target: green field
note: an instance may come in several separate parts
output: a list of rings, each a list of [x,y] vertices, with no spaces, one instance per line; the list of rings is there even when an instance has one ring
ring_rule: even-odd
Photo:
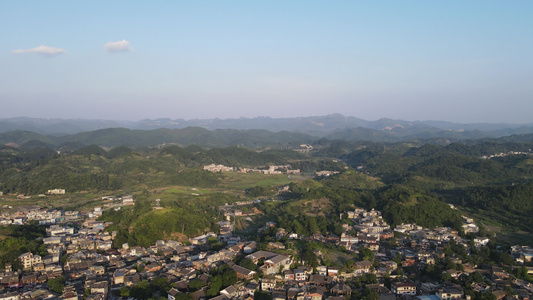
[[[290,179],[287,175],[268,175],[257,173],[244,173],[228,172],[223,174],[222,185],[230,188],[243,190],[249,188],[256,186],[283,185],[290,184],[288,183],[302,181],[309,178],[304,176],[298,175],[290,175]]]
[[[166,188],[164,189],[164,193],[175,194],[185,194],[189,195],[198,194],[204,194],[213,193],[217,191],[215,189],[201,188],[188,187],[178,186],[174,186],[172,187]]]
[[[254,173],[248,173],[246,174],[240,173],[229,172],[224,174],[218,187],[208,188],[200,188],[192,186],[171,186],[158,188],[151,190],[155,197],[159,197],[163,199],[169,199],[173,197],[219,193],[226,193],[234,195],[244,195],[244,190],[257,185],[262,186],[270,186],[268,185],[280,186],[288,184],[294,181],[302,181],[306,179],[305,177],[292,175],[289,179],[287,175],[269,175]],[[140,193],[145,187],[139,186],[137,191],[120,192],[116,191],[112,192],[107,191],[98,193],[81,192],[77,193],[68,193],[64,195],[48,195],[40,197],[35,195],[30,198],[24,199],[20,199],[14,196],[4,196],[0,198],[0,208],[5,205],[12,206],[14,210],[21,207],[34,206],[38,206],[42,208],[53,208],[69,210],[89,211],[98,206],[102,206],[111,201],[105,201],[101,199],[103,196],[110,195],[114,196],[119,195]]]
[[[0,199],[0,206],[5,206],[3,205],[11,206],[15,209],[23,207],[34,206],[38,206],[42,208],[51,208],[69,210],[90,211],[95,207],[104,205],[108,201],[100,200],[103,195],[90,193],[72,193],[74,194],[56,195],[47,195],[42,197],[36,196],[31,196],[31,198],[23,199],[25,198],[20,199],[14,196],[5,196]]]

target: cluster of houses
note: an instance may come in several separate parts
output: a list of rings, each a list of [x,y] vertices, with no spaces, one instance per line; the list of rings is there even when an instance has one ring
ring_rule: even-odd
[[[340,246],[344,246],[347,250],[357,251],[360,245],[364,245],[365,247],[375,251],[379,251],[379,242],[382,240],[386,240],[394,237],[394,233],[382,217],[380,212],[373,209],[370,212],[363,209],[357,208],[355,210],[346,212],[347,213],[341,215],[341,220],[346,215],[347,218],[356,224],[350,227],[345,223],[343,227],[345,232],[342,233],[337,244]],[[355,231],[356,235],[352,236],[348,234],[351,230]]]
[[[51,195],[63,195],[67,192],[66,191],[65,189],[52,189],[48,190],[46,194]]]
[[[483,159],[489,159],[501,157],[504,157],[512,155],[531,155],[532,153],[530,148],[528,152],[518,151],[511,151],[493,154],[491,155],[484,155],[479,158]]]
[[[298,146],[300,147],[295,149],[294,150],[294,151],[302,153],[308,153],[312,151],[313,150],[313,146],[309,144],[302,144]]]
[[[468,242],[460,238],[457,232],[445,227],[427,229],[415,224],[402,224],[393,229],[384,221],[379,211],[358,209],[341,214],[340,219],[349,221],[343,227],[345,232],[340,236],[324,236],[317,234],[310,236],[300,236],[276,227],[274,222],[267,222],[260,232],[268,228],[276,228],[276,240],[261,245],[256,241],[248,241],[232,234],[232,223],[228,221],[219,222],[220,230],[218,234],[211,232],[190,239],[185,243],[172,240],[159,240],[149,247],[131,246],[126,243],[117,249],[112,246],[117,233],[104,230],[111,224],[99,221],[95,218],[102,213],[98,207],[81,220],[79,213],[68,212],[68,216],[76,214],[76,219],[65,218],[66,212],[54,213],[55,221],[46,231],[47,237],[42,239],[48,254],[43,256],[28,252],[19,256],[24,272],[15,271],[9,264],[4,270],[0,270],[0,299],[115,299],[122,287],[131,287],[142,281],[165,277],[172,287],[168,292],[168,300],[175,300],[180,294],[187,293],[195,300],[207,299],[207,292],[210,282],[210,269],[225,265],[235,272],[238,279],[235,284],[223,287],[216,299],[252,299],[255,292],[260,291],[268,293],[275,300],[341,300],[351,297],[355,288],[351,282],[360,275],[372,274],[381,279],[387,276],[393,281],[387,286],[381,281],[364,284],[364,291],[376,291],[381,299],[387,300],[415,298],[419,300],[435,300],[468,299],[463,287],[449,283],[427,282],[420,280],[409,280],[397,271],[405,269],[420,270],[447,257],[444,249],[452,239],[468,248]],[[499,266],[476,266],[448,256],[453,262],[464,266],[464,270],[459,271],[452,269],[444,271],[454,279],[475,272],[481,273],[485,281],[471,285],[474,291],[492,293],[500,300],[506,296],[506,288],[512,285],[518,293],[517,299],[528,299],[533,293],[533,287],[525,282],[513,281],[512,277]],[[350,266],[326,265],[327,248],[357,254],[363,249],[369,249],[375,257],[356,261]],[[313,250],[319,266],[313,268],[299,256],[292,246],[296,240],[305,242],[316,241],[327,244],[325,248]],[[533,256],[533,248],[524,246],[514,246],[511,253],[517,261],[530,262]],[[47,288],[48,280],[65,276],[66,285],[61,296],[54,293]],[[28,209],[25,218],[47,214],[52,212],[44,210]],[[224,242],[226,246],[218,250],[210,248],[210,241]],[[198,289],[191,288],[192,280],[205,282],[205,286]],[[245,259],[253,264],[254,268],[236,263]],[[78,221],[77,227],[66,226],[64,221]],[[388,242],[396,235],[395,246]],[[478,245],[484,245],[481,238]]]
[[[325,170],[321,171],[318,171],[315,173],[317,177],[327,177],[338,174],[340,173],[337,171],[332,171]]]
[[[286,173],[287,174],[299,174],[301,170],[297,169],[291,169],[290,165],[277,165],[269,166],[262,168],[238,168],[230,167],[222,165],[211,164],[203,167],[203,169],[208,171],[215,172],[231,172],[235,171],[241,173],[261,173],[271,175],[277,175]]]
[[[413,223],[407,224],[401,224],[397,226],[393,231],[410,236],[412,240],[423,240],[434,243],[437,242],[454,240],[459,241],[463,240],[459,236],[459,232],[448,227],[437,227],[433,229],[428,229]]]
[[[107,201],[105,200],[112,202],[105,205],[109,207],[119,206],[123,206],[134,205],[135,203],[132,195],[127,195],[123,196],[104,196],[100,198],[105,201]]]
[[[19,208],[14,211],[10,210],[6,210],[0,214],[0,225],[23,225],[33,221],[37,221],[39,225],[55,224],[57,223],[74,221],[80,218],[80,211],[67,211],[52,209],[43,209],[37,206],[32,206],[30,207],[23,207]]]
[[[463,220],[464,218],[464,223],[462,226],[462,228],[465,233],[465,234],[470,233],[475,233],[479,232],[479,227],[477,226],[472,218],[466,216],[462,216]]]
[[[235,168],[222,165],[211,164],[203,167],[203,169],[212,172],[231,172],[235,170],[233,169]]]
[[[43,197],[47,197],[47,195],[64,195],[66,194],[66,190],[64,189],[59,189],[55,188],[57,189],[50,189],[44,194],[42,194],[36,195],[41,198]],[[21,195],[17,195],[17,199],[29,199],[32,197],[24,194],[19,194]],[[0,196],[3,196],[3,192],[0,192]]]
[[[388,289],[382,284],[368,284],[368,288],[377,290],[381,299],[393,299],[409,297],[424,300],[432,300],[469,299],[462,286],[449,283],[431,283],[418,280],[410,281],[399,275],[393,275],[397,269],[423,270],[430,265],[438,263],[449,257],[453,263],[462,265],[464,269],[460,271],[452,269],[442,271],[457,280],[474,272],[480,273],[484,279],[484,283],[473,283],[472,291],[483,293],[492,293],[498,300],[510,295],[516,299],[529,299],[533,292],[533,285],[523,281],[516,280],[499,266],[483,265],[479,266],[464,262],[460,258],[446,256],[444,250],[451,240],[468,249],[469,241],[460,237],[457,231],[444,227],[429,229],[413,224],[401,224],[392,230],[384,221],[378,211],[366,211],[361,208],[341,214],[341,219],[346,218],[352,221],[353,225],[344,224],[344,233],[339,237],[316,234],[306,237],[286,232],[283,228],[279,228],[276,237],[289,237],[289,239],[315,240],[327,244],[344,247],[348,251],[359,252],[361,248],[371,249],[375,256],[374,263],[367,260],[355,262],[349,270],[332,267],[320,266],[312,272],[304,266],[300,266],[293,270],[284,271],[284,277],[276,276],[276,280],[286,283],[293,280],[308,288],[315,282],[315,275],[328,276],[323,280],[330,289],[323,289],[322,298],[306,298],[306,291],[302,289],[302,299],[324,299],[324,295],[337,296],[350,294],[350,287],[344,284],[343,293],[339,293],[339,286],[358,275],[371,273],[381,278],[385,276],[396,277]],[[531,262],[533,257],[533,248],[526,246],[513,246],[511,253],[517,263]],[[474,246],[478,248],[487,244],[489,238],[474,238]],[[273,298],[286,299],[282,290],[272,294]],[[386,241],[396,235],[397,244],[393,246]],[[505,290],[512,286],[517,294],[511,295]],[[475,224],[472,219],[464,217],[466,224]],[[319,250],[315,250],[317,257],[322,258],[323,254]],[[259,230],[263,230],[276,225],[271,223]],[[527,267],[528,272],[533,275],[533,267]],[[267,245],[273,250],[275,243],[271,242]],[[415,276],[416,272],[407,275]],[[338,289],[332,289],[336,284]]]
[[[256,209],[252,209],[246,208],[244,207],[260,203],[262,199],[255,199],[257,200],[243,201],[239,201],[232,205],[226,204],[222,206],[219,206],[219,211],[224,214],[224,218],[228,221],[235,220],[235,217],[243,217],[252,216],[261,213]],[[252,221],[250,218],[246,220]]]
[[[43,256],[29,252],[21,254],[18,258],[24,271],[13,270],[11,265],[7,264],[5,269],[0,271],[0,283],[4,293],[0,294],[0,299],[43,299],[56,296],[42,286],[51,279],[65,276],[72,280],[89,274],[104,274],[105,266],[100,266],[95,262],[107,260],[102,256],[97,254],[111,250],[111,245],[114,235],[104,231],[106,224],[92,219],[86,219],[81,224],[80,228],[76,230],[72,227],[55,224],[46,229],[47,236],[41,240],[46,248],[47,255]],[[74,296],[65,298],[69,299],[78,299],[78,294]],[[63,256],[68,260],[61,261]],[[100,256],[99,260],[94,258]]]
[[[521,264],[533,262],[533,247],[529,246],[528,246],[515,245],[511,247],[511,254],[516,261],[516,262]]]
[[[260,173],[269,175],[292,174],[299,174],[301,173],[300,169],[291,169],[291,165],[275,165],[257,168],[236,168],[223,165],[210,164],[203,167],[203,169],[208,171],[215,172],[233,172],[233,171],[241,173]],[[334,175],[340,173],[337,171],[322,170],[315,172],[317,177],[326,177]]]

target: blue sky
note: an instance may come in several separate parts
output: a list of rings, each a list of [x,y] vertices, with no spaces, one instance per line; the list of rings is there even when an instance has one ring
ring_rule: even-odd
[[[290,117],[338,113],[373,120],[384,117],[411,120],[442,120],[458,122],[493,122],[532,123],[533,105],[533,1],[320,1],[316,0],[220,1],[27,1],[0,1],[0,99],[3,107],[0,111],[0,118],[22,116],[49,118],[86,118],[136,120],[146,118],[228,118],[261,116]]]

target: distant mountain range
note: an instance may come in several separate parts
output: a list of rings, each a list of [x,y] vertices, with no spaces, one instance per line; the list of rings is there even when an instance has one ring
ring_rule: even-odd
[[[267,117],[228,119],[197,119],[193,120],[175,119],[163,119],[132,121],[67,119],[45,119],[21,117],[0,119],[0,144],[12,143],[20,145],[33,140],[56,146],[67,143],[94,144],[110,147],[121,145],[134,146],[151,146],[169,143],[184,145],[194,144],[211,147],[234,145],[242,145],[248,147],[260,147],[276,145],[296,145],[313,142],[323,138],[330,140],[392,142],[414,140],[441,140],[445,142],[484,138],[496,138],[513,135],[533,133],[533,124],[476,123],[465,124],[437,121],[412,121],[385,119],[370,121],[338,114],[332,115],[290,118],[273,118]]]

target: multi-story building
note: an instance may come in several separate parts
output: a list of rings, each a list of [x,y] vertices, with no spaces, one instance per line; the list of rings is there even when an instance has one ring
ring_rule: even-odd
[[[438,291],[438,292],[434,294],[441,300],[453,300],[462,299],[463,295],[463,293],[460,289],[453,287],[446,287],[446,288],[439,290]]]
[[[391,284],[391,290],[394,294],[399,295],[416,295],[416,291],[417,291],[416,287],[413,283],[408,281],[403,281],[405,282],[395,282]]]
[[[41,256],[37,255],[34,255],[30,252],[26,252],[28,253],[24,253],[19,256],[19,260],[20,260],[22,264],[24,269],[30,269],[34,266],[32,265],[38,264],[42,262],[42,260]]]

